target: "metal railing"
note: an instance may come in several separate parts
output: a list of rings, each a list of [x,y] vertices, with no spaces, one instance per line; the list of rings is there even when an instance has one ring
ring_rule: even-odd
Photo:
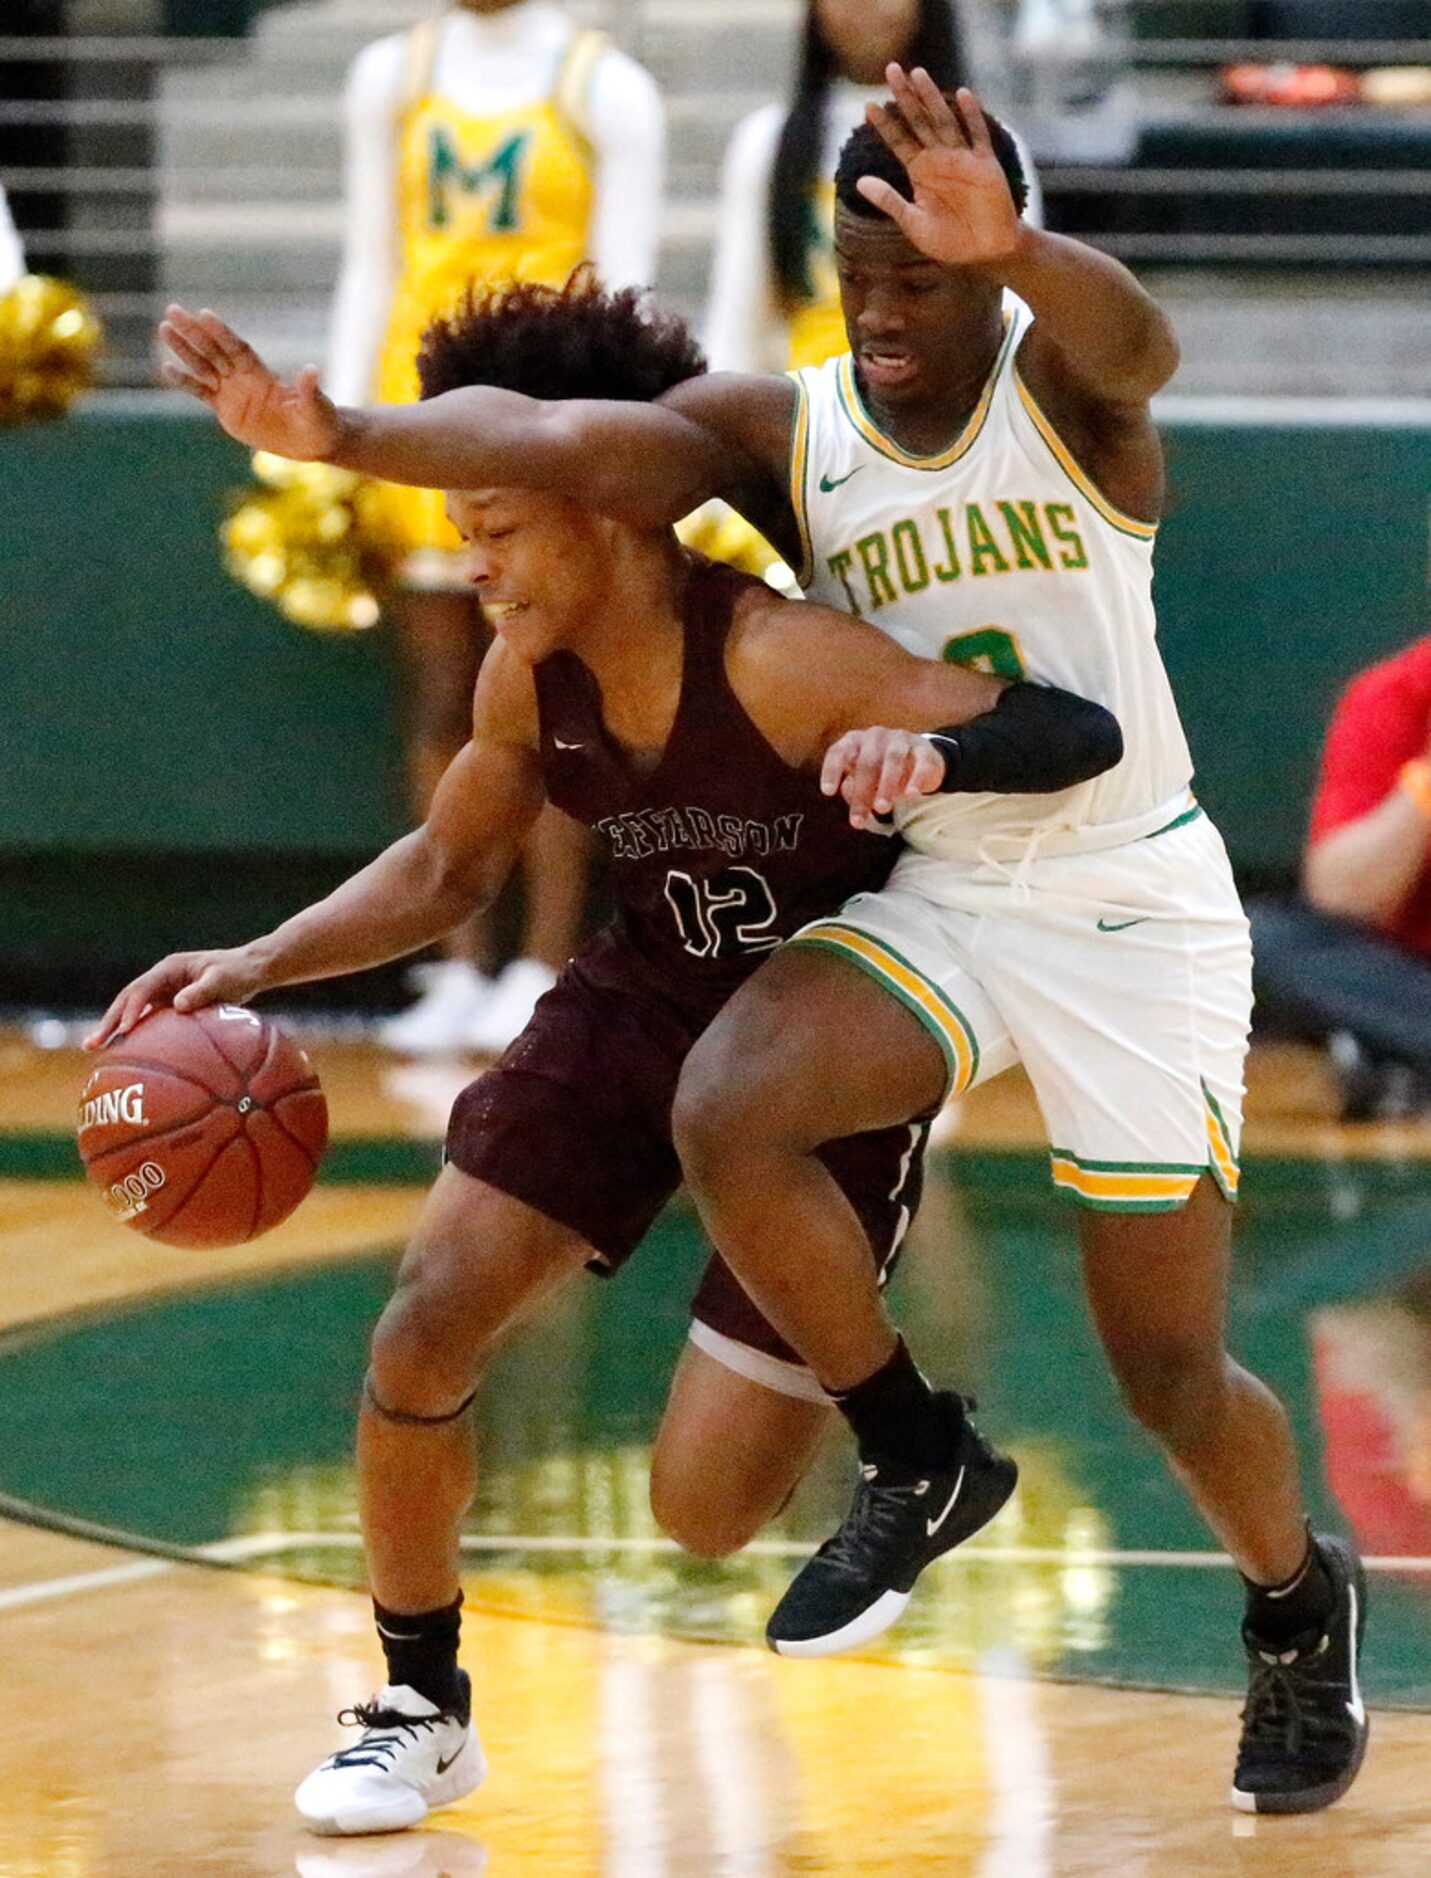
[[[255,259],[249,298],[297,315],[327,301],[338,240],[338,116],[333,64],[314,60],[315,90],[273,100],[272,120],[333,130],[334,164],[301,171],[279,150],[265,162],[263,123],[253,122],[254,159],[219,169],[161,170],[156,151],[163,130],[252,114],[252,100],[162,98],[164,73],[240,69],[251,54],[250,40],[182,37],[42,39],[0,35],[0,65],[51,64],[64,68],[66,96],[0,98],[0,153],[7,133],[51,135],[68,159],[32,149],[19,161],[0,160],[0,180],[31,217],[21,236],[36,266],[71,274],[110,323],[112,344],[103,369],[112,383],[150,382],[149,326],[165,295],[165,264],[218,251]],[[1431,262],[1431,234],[1422,205],[1431,193],[1431,172],[1405,165],[1382,169],[1059,164],[1042,169],[1045,192],[1108,200],[1108,228],[1087,231],[1101,245],[1133,263],[1224,263],[1241,267],[1340,265],[1423,267]],[[1198,233],[1119,230],[1116,207],[1135,195],[1160,201],[1195,194],[1226,201],[1255,195],[1305,203],[1321,198],[1354,203],[1379,195],[1405,207],[1407,227],[1397,232]],[[1324,61],[1351,66],[1431,63],[1431,40],[1260,40],[1127,37],[1118,54],[1136,74],[1160,68],[1184,75],[1240,60]],[[713,231],[708,205],[717,180],[712,170],[704,194],[671,205],[666,252],[705,256]],[[663,0],[612,0],[606,11],[632,45],[656,24],[668,31],[679,10]],[[1287,120],[1288,113],[1231,111],[1209,100],[1205,106],[1178,104],[1179,121],[1244,127]],[[204,202],[228,205],[273,205],[278,214],[266,233],[244,227],[242,214],[216,217],[212,233],[204,229]],[[177,187],[194,199],[191,213],[165,215],[162,194]],[[262,278],[264,252],[288,259],[289,280]],[[292,279],[304,249],[312,252],[312,279]],[[732,95],[721,108],[746,110],[755,100]],[[1326,122],[1345,123],[1358,112],[1341,106]]]

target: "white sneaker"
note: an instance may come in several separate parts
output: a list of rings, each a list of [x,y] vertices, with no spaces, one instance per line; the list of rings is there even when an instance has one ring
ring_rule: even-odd
[[[359,1741],[331,1756],[301,1783],[294,1798],[298,1810],[314,1833],[330,1835],[394,1832],[419,1824],[432,1809],[448,1805],[476,1789],[485,1777],[486,1763],[474,1725],[444,1712],[409,1686],[385,1686],[371,1702],[340,1713],[340,1722],[350,1718],[364,1729]]]
[[[520,1034],[530,1020],[537,1001],[556,984],[556,974],[547,966],[535,960],[519,959],[509,964],[501,973],[489,998],[468,1027],[466,1034],[467,1048],[481,1054],[499,1054]]]
[[[496,990],[495,984],[464,960],[447,960],[419,969],[424,992],[410,1008],[378,1025],[376,1034],[380,1045],[396,1053],[418,1057],[460,1054],[466,1046],[467,1034]]]

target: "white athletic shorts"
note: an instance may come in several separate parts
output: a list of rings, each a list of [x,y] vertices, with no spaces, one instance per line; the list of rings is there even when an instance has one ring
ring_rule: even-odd
[[[881,892],[856,895],[835,916],[804,927],[789,943],[816,946],[858,965],[908,1007],[930,1031],[946,1056],[949,1095],[962,1093],[1021,1060],[1030,1076],[1049,1135],[1054,1184],[1090,1207],[1139,1212],[1177,1209],[1209,1169],[1228,1198],[1236,1198],[1246,1052],[1252,1003],[1250,934],[1219,833],[1196,804],[1177,812],[1166,827],[1117,847],[1074,853],[1028,854],[1015,866],[985,856],[965,862],[908,851]]]

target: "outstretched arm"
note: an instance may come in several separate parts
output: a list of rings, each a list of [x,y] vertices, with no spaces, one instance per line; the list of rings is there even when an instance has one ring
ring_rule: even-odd
[[[664,405],[595,400],[541,401],[495,387],[462,388],[417,404],[360,409],[335,405],[320,389],[316,370],[308,368],[291,382],[280,380],[241,337],[214,314],[170,306],[159,333],[169,354],[165,380],[206,403],[229,434],[248,446],[298,460],[320,460],[391,481],[435,488],[479,488],[512,485],[553,490],[610,515],[645,527],[670,524],[725,487],[732,474],[730,446],[712,432]]]
[[[975,268],[1019,295],[1034,311],[1037,321],[1024,356],[1025,370],[1066,375],[1086,391],[1114,404],[1143,403],[1168,380],[1177,364],[1178,347],[1167,317],[1122,264],[1078,241],[1035,228],[1019,218],[977,97],[965,87],[958,90],[953,108],[922,68],[908,74],[895,64],[886,71],[899,112],[871,105],[870,120],[907,169],[915,195],[911,204],[879,178],[866,177],[858,184],[862,195],[894,220],[913,245],[942,264]]]
[[[498,645],[485,661],[477,692],[472,739],[454,759],[438,785],[425,822],[324,898],[261,937],[237,948],[172,954],[121,990],[85,1044],[93,1049],[132,1027],[148,1006],[169,1003],[182,1012],[219,1002],[241,1003],[276,987],[363,970],[409,954],[441,938],[500,891],[543,800],[530,676]]]

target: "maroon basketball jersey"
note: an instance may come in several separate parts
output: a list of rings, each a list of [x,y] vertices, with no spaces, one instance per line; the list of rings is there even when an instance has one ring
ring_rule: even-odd
[[[680,700],[666,747],[654,769],[640,773],[605,729],[596,679],[574,653],[560,652],[535,667],[544,779],[551,802],[601,834],[611,857],[616,906],[615,920],[580,960],[586,977],[630,989],[634,979],[681,1005],[713,1011],[770,952],[807,922],[833,911],[851,894],[883,884],[897,855],[897,840],[851,828],[844,800],[822,796],[817,776],[786,765],[748,716],[727,681],[724,650],[736,602],[751,580],[728,567],[693,558],[684,605],[684,660]]]

